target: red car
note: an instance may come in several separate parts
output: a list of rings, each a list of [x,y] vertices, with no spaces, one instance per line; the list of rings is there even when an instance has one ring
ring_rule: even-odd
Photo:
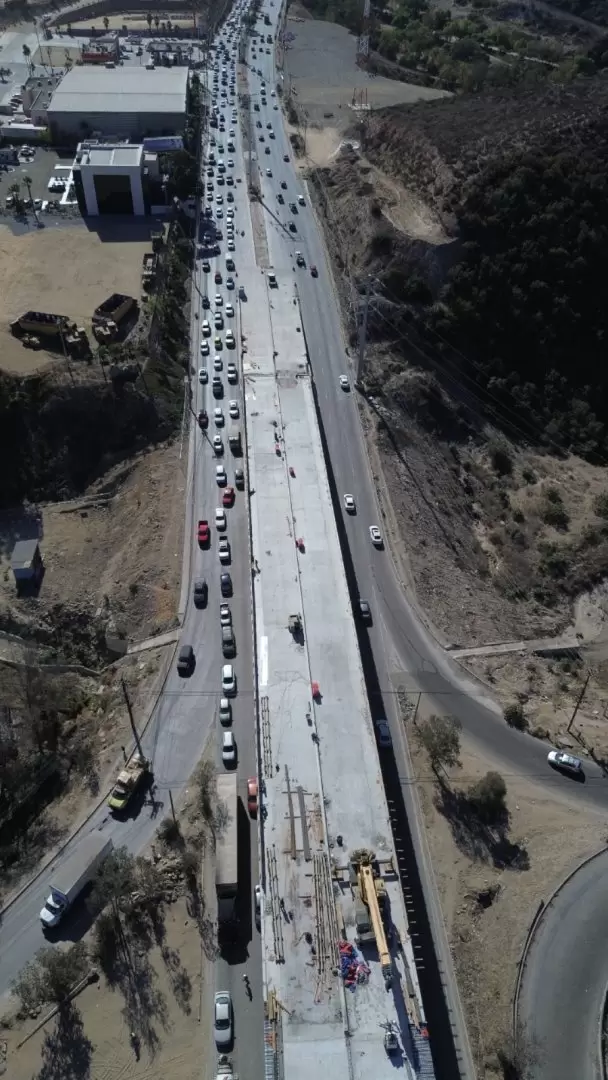
[[[318,277],[318,271],[316,265],[312,264],[314,265],[311,265],[310,270],[311,276],[316,277],[314,278]]]
[[[207,520],[201,519],[198,523],[198,540],[199,546],[203,546],[209,544],[210,540],[210,529]]]
[[[229,486],[224,491],[222,497],[222,502],[224,507],[231,507],[233,504],[235,495],[233,487]]]
[[[248,795],[248,812],[253,817],[257,816],[258,808],[258,781],[254,778],[250,778],[247,785]]]
[[[198,414],[198,423],[201,429],[206,429],[208,426],[208,415],[205,410],[201,410]]]
[[[221,284],[222,282],[222,275],[220,271],[215,272],[215,279],[214,279],[216,284]]]

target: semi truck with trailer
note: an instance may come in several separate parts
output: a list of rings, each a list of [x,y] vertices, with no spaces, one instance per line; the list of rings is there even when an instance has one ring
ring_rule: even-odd
[[[113,840],[96,832],[91,834],[76,844],[75,850],[59,866],[52,874],[48,896],[40,913],[40,918],[43,930],[54,928],[63,918],[87,884],[91,882],[97,870],[113,848]]]

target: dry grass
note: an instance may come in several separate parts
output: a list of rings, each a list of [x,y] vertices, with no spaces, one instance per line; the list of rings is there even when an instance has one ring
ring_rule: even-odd
[[[98,983],[87,987],[74,1001],[82,1020],[82,1031],[74,1030],[71,1039],[63,1043],[63,1052],[52,1045],[56,1021],[51,1021],[18,1050],[17,1045],[35,1025],[30,1019],[23,1025],[15,1024],[3,1034],[7,1044],[7,1067],[11,1080],[35,1080],[43,1075],[68,1076],[59,1067],[63,1058],[70,1075],[89,1076],[104,1079],[127,1076],[132,1080],[199,1080],[200,1075],[210,1075],[212,1066],[211,1048],[205,1038],[206,1026],[199,1023],[202,973],[200,939],[195,921],[189,917],[184,897],[168,907],[165,924],[166,936],[161,948],[156,946],[137,961],[140,1002],[146,1013],[146,1023],[138,1061],[130,1041],[131,1022],[125,1012],[125,998],[120,988],[109,986],[102,974]]]
[[[506,776],[509,817],[508,841],[526,854],[528,870],[493,865],[492,856],[472,858],[467,831],[459,829],[459,821],[440,812],[437,786],[426,760],[412,738],[413,759],[431,857],[471,1041],[480,1075],[489,1080],[503,1076],[495,1067],[494,1051],[501,1046],[511,1024],[511,1005],[515,984],[517,965],[530,922],[541,900],[583,859],[605,845],[606,825],[600,814],[561,802],[516,776]],[[483,758],[463,741],[460,769],[453,769],[450,784],[455,790],[466,787],[497,765]],[[494,897],[489,907],[484,907],[487,896]]]
[[[49,225],[46,229],[34,231],[27,235],[15,236],[7,229],[0,230],[0,366],[6,370],[21,373],[43,366],[55,355],[42,350],[35,352],[26,349],[10,334],[9,323],[25,311],[31,309],[63,314],[90,332],[92,311],[113,292],[123,293],[139,298],[141,293],[141,268],[143,253],[150,249],[149,241],[145,239],[123,242],[101,239],[99,235],[80,225],[72,227]]]

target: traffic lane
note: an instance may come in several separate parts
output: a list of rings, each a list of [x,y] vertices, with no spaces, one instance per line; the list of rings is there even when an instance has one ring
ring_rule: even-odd
[[[537,1080],[598,1080],[603,1074],[600,1065],[600,1025],[608,974],[606,970],[606,939],[608,931],[608,853],[603,853],[580,870],[560,892],[544,914],[532,943],[524,969],[517,1015],[526,1028],[526,1036],[539,1047],[539,1056],[530,1074]]]

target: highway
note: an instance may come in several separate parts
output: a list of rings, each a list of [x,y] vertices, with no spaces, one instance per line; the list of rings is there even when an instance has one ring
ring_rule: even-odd
[[[347,491],[355,497],[357,512],[353,516],[338,510],[339,526],[352,589],[370,602],[374,622],[361,640],[368,648],[378,684],[372,708],[386,713],[392,731],[397,769],[434,934],[463,1075],[470,1075],[468,1050],[432,881],[419,836],[411,766],[395,696],[396,685],[424,695],[426,709],[457,716],[467,736],[497,762],[508,784],[510,775],[524,776],[574,803],[608,809],[608,789],[601,771],[591,762],[585,764],[586,783],[577,785],[547,768],[545,744],[509,729],[481,686],[465,675],[426,631],[407,602],[388,550],[377,550],[370,544],[369,525],[382,523],[364,443],[349,360],[321,234],[306,189],[294,165],[277,98],[274,45],[254,50],[248,41],[247,55],[253,112],[251,129],[258,156],[270,262],[279,278],[295,280],[337,503]],[[143,751],[153,757],[158,805],[144,805],[136,816],[116,822],[102,805],[83,831],[100,830],[135,853],[147,846],[167,811],[169,789],[176,803],[187,787],[194,763],[215,740],[218,769],[222,768],[217,715],[223,662],[218,615],[220,567],[213,518],[218,499],[213,451],[209,441],[215,431],[212,417],[207,436],[191,425],[187,522],[190,568],[181,642],[193,644],[197,665],[190,679],[181,679],[173,666],[143,741]],[[606,981],[605,876],[599,860],[574,894],[556,906],[531,956],[521,1001],[523,1018],[534,1021],[534,1032],[547,1044],[558,1028],[557,1049],[538,1070],[538,1077],[554,1080],[576,1075],[582,1080],[595,1078],[594,1025]],[[233,704],[233,727],[238,747],[239,790],[243,798],[247,777],[255,774],[251,583],[245,495],[237,490],[234,506],[227,511],[234,593],[230,603],[238,650],[234,663],[239,689]],[[262,1077],[263,1065],[260,941],[251,919],[237,955],[217,960],[215,988],[231,990],[237,1013],[235,1059],[241,1077]],[[5,913],[0,930],[0,994],[43,943],[38,916],[53,873],[51,868]],[[234,162],[236,218],[250,241],[251,228],[241,134],[237,129]],[[193,322],[193,410],[215,407],[209,385],[200,385],[197,375],[203,308]],[[197,262],[196,285],[200,295],[215,293],[214,273],[220,268],[225,278],[225,244],[207,274]],[[205,610],[193,607],[191,585],[200,576],[206,578],[210,596]],[[255,825],[248,833],[250,886],[257,881],[257,839]],[[209,549],[200,549],[195,536],[198,515],[209,519],[212,534]],[[253,263],[240,266],[238,231],[235,256],[239,283],[260,271]],[[248,1002],[240,977],[246,969],[252,981],[253,1000]],[[274,36],[279,10],[264,4],[274,25],[263,28]],[[70,937],[80,936],[86,927],[71,923],[65,930]],[[233,395],[242,404],[242,381],[235,394],[225,392],[224,404]],[[226,450],[230,484],[235,466],[231,453]],[[224,359],[239,357],[239,350],[222,349]],[[295,250],[302,251],[306,266],[296,267]],[[340,388],[340,375],[350,377],[350,391]],[[229,291],[223,282],[217,288],[226,304]],[[262,80],[266,86],[266,105],[262,105]],[[318,267],[318,277],[311,276],[310,265]]]
[[[294,165],[291,148],[270,94],[279,80],[273,51],[249,55],[252,101],[260,103],[260,113],[254,111],[252,129],[257,148],[271,264],[280,279],[291,275],[297,281],[302,317],[337,502],[348,492],[356,498],[357,515],[338,509],[346,562],[351,564],[352,592],[370,601],[374,623],[367,635],[379,692],[375,706],[387,716],[392,731],[398,773],[436,946],[462,1074],[471,1068],[457,995],[451,979],[451,964],[425,854],[417,830],[411,766],[395,696],[396,685],[423,695],[425,710],[457,716],[468,738],[497,764],[508,785],[510,776],[524,776],[575,806],[584,803],[597,810],[608,808],[608,786],[600,768],[593,761],[585,761],[585,784],[576,784],[548,768],[546,744],[509,728],[483,688],[454,663],[423,626],[408,603],[388,550],[379,551],[370,544],[368,525],[382,523],[361,427],[355,393],[340,388],[340,376],[346,374],[354,381],[321,234],[304,184]],[[597,1075],[597,1028],[608,975],[605,859],[599,859],[582,876],[583,886],[573,883],[564,897],[548,914],[526,970],[520,1012],[523,1022],[544,1047],[534,1074],[543,1080],[560,1080],[577,1075],[583,1080],[594,1080]],[[295,251],[303,253],[306,267],[296,266]],[[266,106],[261,105],[262,81],[266,88]],[[275,139],[268,139],[267,123],[272,123]],[[299,195],[305,196],[306,208],[297,205]],[[573,972],[574,983],[558,972]],[[285,197],[284,206],[276,202],[279,192]],[[289,222],[293,221],[298,232],[290,232]],[[297,216],[288,206],[295,201]],[[318,278],[309,272],[314,263]],[[274,22],[273,9],[265,6]],[[585,888],[591,878],[594,888]]]

